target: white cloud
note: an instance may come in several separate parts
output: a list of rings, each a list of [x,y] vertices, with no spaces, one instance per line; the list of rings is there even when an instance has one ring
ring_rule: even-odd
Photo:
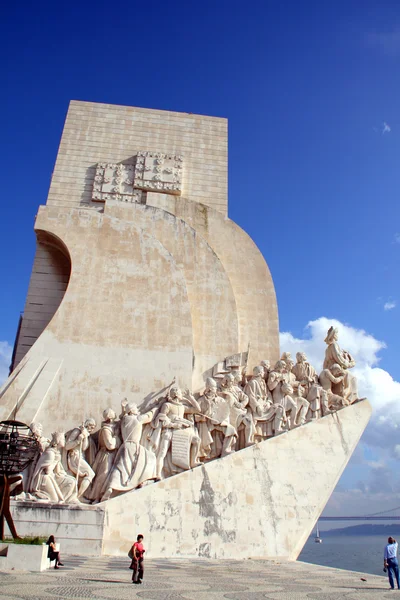
[[[7,379],[9,371],[9,367],[11,360],[12,351],[12,347],[5,341],[0,341],[0,386]]]
[[[377,511],[382,502],[381,491],[392,494],[385,504],[389,507],[392,503],[400,505],[400,477],[395,479],[391,465],[395,467],[396,473],[400,452],[400,382],[395,380],[388,372],[379,366],[380,358],[379,353],[386,348],[386,344],[363,330],[354,328],[335,319],[323,317],[308,323],[301,338],[297,338],[289,332],[280,333],[281,351],[291,351],[293,358],[298,350],[305,352],[317,371],[321,370],[326,348],[324,341],[328,328],[332,325],[339,329],[339,343],[342,349],[348,350],[356,360],[356,365],[352,371],[358,380],[359,396],[368,398],[373,408],[371,420],[362,438],[362,444],[356,460],[350,462],[349,469],[353,480],[348,489],[343,489],[342,484],[334,494],[327,507],[329,514],[349,514],[351,506],[359,514],[374,512],[374,507]],[[363,508],[358,507],[361,491],[363,495]],[[358,477],[362,481],[358,481],[354,477]]]
[[[385,122],[383,122],[382,127],[382,131],[381,129],[382,135],[386,133],[390,133],[391,131],[391,127]]]
[[[331,319],[324,317],[320,317],[319,319],[309,322],[305,329],[305,334],[303,338],[295,338],[290,332],[284,332],[280,334],[280,342],[282,350],[291,351],[294,357],[297,351],[302,351],[307,354],[312,364],[316,367],[317,371],[322,369],[326,346],[324,340],[328,330],[331,325],[339,329],[339,342],[341,347],[349,351],[354,357],[358,364],[358,368],[362,367],[366,365],[373,366],[379,364],[380,358],[377,356],[380,350],[386,348],[386,344],[378,340],[363,330],[354,328],[335,319]]]
[[[396,306],[396,301],[390,300],[385,303],[383,308],[384,308],[385,311],[389,311],[395,308]]]
[[[296,338],[290,333],[286,332],[280,333],[280,341],[282,350],[292,351],[293,357],[297,351],[304,351],[312,364],[316,367],[317,371],[321,370],[326,348],[324,341],[328,328],[332,325],[339,329],[339,343],[342,348],[348,350],[356,360],[356,366],[351,372],[358,377],[359,397],[368,397],[374,409],[373,421],[376,429],[382,429],[387,427],[386,417],[391,414],[391,420],[400,427],[400,382],[394,380],[387,371],[379,367],[380,357],[378,353],[386,348],[386,344],[365,331],[361,329],[356,329],[337,320],[322,317],[314,321],[309,322],[305,330],[304,338]],[[393,421],[394,414],[399,416]]]

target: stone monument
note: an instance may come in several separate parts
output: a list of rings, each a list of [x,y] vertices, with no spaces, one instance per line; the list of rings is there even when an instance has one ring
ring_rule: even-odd
[[[0,420],[14,418],[29,424],[38,437],[39,452],[31,472],[23,474],[24,490],[12,504],[13,516],[21,533],[46,534],[49,526],[68,552],[125,554],[138,530],[145,533],[152,556],[246,557],[253,556],[296,558],[363,432],[371,414],[368,402],[359,400],[355,378],[349,372],[356,362],[339,344],[339,332],[331,328],[326,335],[327,348],[323,370],[319,376],[304,354],[298,352],[296,365],[287,351],[279,359],[278,316],[273,282],[265,260],[248,235],[227,216],[227,121],[221,118],[74,101],[69,108],[46,205],[40,207],[36,220],[37,248],[24,311],[18,330],[9,377],[0,391]]]

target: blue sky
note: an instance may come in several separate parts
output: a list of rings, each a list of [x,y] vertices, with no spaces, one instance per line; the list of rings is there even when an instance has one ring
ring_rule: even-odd
[[[13,341],[19,313],[23,308],[34,251],[33,225],[37,207],[45,201],[69,99],[78,99],[229,117],[229,215],[255,239],[270,267],[277,291],[281,330],[302,341],[315,335],[319,327],[304,328],[326,316],[349,326],[351,331],[365,330],[370,337],[356,339],[362,345],[372,338],[387,345],[371,351],[365,369],[377,364],[398,382],[400,378],[399,342],[400,278],[400,170],[397,162],[400,155],[400,8],[397,2],[318,2],[226,1],[124,3],[117,1],[111,3],[9,3],[3,12],[0,41],[2,61],[1,132],[2,198],[0,230],[0,275],[1,279],[0,356]],[[370,434],[340,483],[348,490],[359,479],[370,483],[376,469],[392,471],[398,467],[394,430],[390,446]],[[376,399],[377,416],[396,411],[397,387],[391,386],[391,402]],[[397,485],[390,493],[400,493],[400,480]]]

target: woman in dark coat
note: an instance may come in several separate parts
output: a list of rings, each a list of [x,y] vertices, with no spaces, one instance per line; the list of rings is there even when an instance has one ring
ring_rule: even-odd
[[[59,551],[56,550],[56,544],[54,535],[51,535],[48,539],[46,543],[49,546],[48,551],[48,557],[51,561],[55,560],[55,564],[54,568],[58,570],[59,566],[64,566],[62,562],[60,560],[60,555]]]

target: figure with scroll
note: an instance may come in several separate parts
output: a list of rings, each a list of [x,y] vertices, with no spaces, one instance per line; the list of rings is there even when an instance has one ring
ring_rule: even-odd
[[[96,426],[95,419],[89,418],[79,427],[67,433],[65,446],[66,456],[66,466],[71,473],[76,477],[78,490],[78,497],[82,497],[85,493],[92,481],[95,475],[93,470],[85,458],[85,453],[90,449],[91,443],[90,437]]]
[[[338,343],[338,329],[331,326],[324,341],[327,345],[323,369],[331,369],[332,365],[338,365],[343,370],[344,378],[338,383],[332,385],[332,393],[344,398],[349,405],[358,399],[357,381],[355,376],[347,371],[356,365],[355,361],[349,352],[341,349]]]
[[[156,478],[159,480],[165,477],[199,465],[198,455],[200,446],[200,438],[195,429],[192,415],[201,412],[199,404],[191,394],[187,391],[184,399],[180,388],[172,386],[167,401],[163,404],[152,423],[154,431],[150,438],[157,457]]]
[[[110,473],[105,485],[106,489],[100,501],[105,501],[112,497],[142,486],[146,481],[156,480],[156,458],[153,452],[144,447],[141,443],[143,425],[151,422],[154,416],[155,409],[141,415],[137,406],[134,402],[123,402],[120,429],[122,443],[116,453],[115,459]],[[116,446],[119,442],[118,439],[113,440]],[[118,437],[114,434],[114,438]]]
[[[116,456],[116,452],[121,444],[119,435],[120,431],[119,423],[115,422],[116,418],[116,414],[110,407],[103,411],[103,420],[101,428],[98,435],[98,451],[93,464],[93,468],[95,475],[91,487],[86,495],[86,497],[94,502],[99,502],[105,492],[105,487],[106,481],[110,473]]]

